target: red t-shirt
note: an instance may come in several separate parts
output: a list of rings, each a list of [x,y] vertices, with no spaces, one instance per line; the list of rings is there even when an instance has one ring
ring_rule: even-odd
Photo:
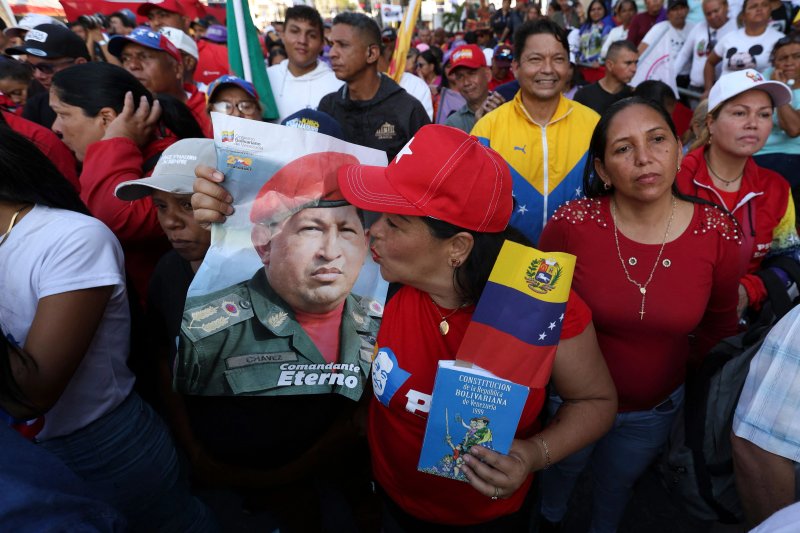
[[[373,363],[373,388],[376,394],[371,400],[368,423],[368,434],[375,478],[392,500],[406,512],[422,520],[444,524],[463,525],[482,523],[517,511],[522,504],[532,479],[532,474],[511,498],[491,501],[466,483],[423,473],[417,470],[438,360],[453,360],[470,321],[474,306],[460,310],[448,318],[450,329],[448,335],[441,336],[438,326],[442,317],[427,293],[405,286],[387,304],[378,337],[378,346],[381,351],[390,351],[394,359],[389,366]],[[561,338],[571,338],[582,332],[591,320],[591,311],[575,293],[571,293],[562,327]],[[544,389],[531,389],[520,422],[516,438],[528,438],[540,429],[537,418],[544,401]]]
[[[599,344],[617,389],[620,412],[648,410],[660,403],[685,380],[686,366],[690,356],[689,334],[695,332],[698,340],[692,350],[702,356],[718,341],[737,332],[738,230],[731,218],[715,207],[695,203],[694,215],[687,229],[676,239],[666,244],[651,281],[646,288],[645,315],[640,319],[642,293],[626,277],[617,253],[608,197],[569,202],[557,210],[545,228],[539,242],[539,249],[565,251],[578,257],[572,286],[586,301],[592,311]],[[661,244],[639,244],[619,232],[619,248],[631,278],[642,284],[647,280],[659,253]],[[630,257],[636,257],[636,265],[629,264]]]
[[[340,333],[344,301],[336,308],[328,313],[320,314],[307,313],[294,309],[295,318],[320,352],[327,363],[334,363],[338,361],[339,357]]]
[[[229,73],[228,49],[226,45],[214,43],[202,39],[197,42],[199,55],[198,63],[194,75],[195,81],[208,85],[217,78]]]

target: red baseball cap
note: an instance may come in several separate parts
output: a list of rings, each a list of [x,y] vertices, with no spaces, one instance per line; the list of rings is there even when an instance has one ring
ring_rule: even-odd
[[[142,16],[147,17],[150,11],[155,8],[185,16],[186,14],[184,9],[178,0],[162,0],[158,1],[148,1],[147,3],[140,5],[137,9],[137,13]]]
[[[338,174],[339,187],[347,202],[366,210],[412,216],[423,216],[438,219],[460,227],[479,232],[501,232],[507,227],[512,211],[512,179],[508,165],[498,153],[480,143],[478,139],[458,129],[441,125],[429,125],[422,127],[386,167],[351,165],[340,167]]]
[[[455,68],[464,67],[471,69],[476,69],[487,66],[485,56],[478,45],[470,44],[460,46],[454,49],[450,57],[447,73],[449,75]]]
[[[344,165],[358,164],[358,159],[353,155],[336,152],[320,152],[303,156],[290,162],[275,173],[258,192],[250,213],[250,218],[253,223],[278,222],[305,208],[316,207],[339,207],[347,204],[339,189],[337,182],[337,170]]]

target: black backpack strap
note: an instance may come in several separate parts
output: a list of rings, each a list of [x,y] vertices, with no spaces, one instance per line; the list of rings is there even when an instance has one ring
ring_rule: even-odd
[[[784,255],[778,255],[764,260],[762,263],[762,267],[776,267],[781,269],[788,274],[791,279],[800,286],[800,265],[794,258]]]
[[[785,284],[779,276],[768,268],[764,268],[759,271],[756,274],[763,282],[767,292],[768,299],[777,318],[784,316],[792,307],[792,303],[787,293]]]

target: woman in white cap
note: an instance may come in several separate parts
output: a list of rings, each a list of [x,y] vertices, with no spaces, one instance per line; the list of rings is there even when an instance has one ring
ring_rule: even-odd
[[[470,484],[419,472],[417,468],[438,360],[453,360],[504,240],[520,235],[508,227],[513,205],[510,170],[500,155],[458,129],[437,125],[424,126],[386,168],[354,165],[339,169],[339,185],[345,198],[359,208],[383,213],[370,228],[372,254],[386,280],[403,285],[387,303],[377,341],[383,355],[391,352],[391,363],[383,373],[373,372],[376,396],[361,399],[370,403],[367,426],[375,479],[384,498],[383,531],[429,530],[442,525],[473,526],[475,531],[525,531],[532,514],[526,496],[534,474],[600,437],[609,427],[616,405],[614,390],[600,353],[588,309],[574,292],[569,298],[550,379],[568,399],[551,424],[542,429],[536,418],[544,402],[544,388],[531,388],[516,436],[507,456],[477,445],[465,454],[462,467]],[[227,192],[218,184],[224,176],[208,167],[198,168],[193,199],[196,216],[201,222],[220,222],[231,212]]]
[[[741,315],[748,306],[758,308],[767,295],[764,284],[755,273],[766,255],[787,253],[797,248],[800,244],[795,226],[795,211],[789,184],[781,175],[757,165],[752,156],[764,146],[773,127],[773,110],[791,102],[793,92],[782,82],[768,80],[756,70],[749,69],[724,75],[712,88],[708,99],[707,140],[704,145],[689,153],[684,160],[677,178],[677,186],[682,193],[702,198],[723,207],[735,217],[741,226],[743,237],[740,265],[743,276],[740,281],[738,310]]]

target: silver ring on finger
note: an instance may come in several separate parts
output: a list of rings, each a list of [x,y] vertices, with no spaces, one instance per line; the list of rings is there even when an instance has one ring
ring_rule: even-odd
[[[494,495],[490,498],[494,501],[497,500],[499,496],[500,490],[498,487],[495,487]]]

